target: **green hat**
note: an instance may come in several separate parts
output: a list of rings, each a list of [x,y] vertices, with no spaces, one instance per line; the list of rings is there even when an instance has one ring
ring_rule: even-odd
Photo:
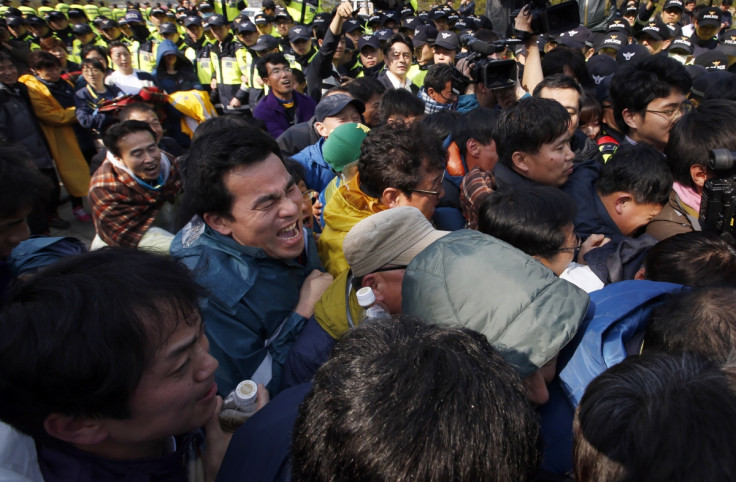
[[[341,172],[345,166],[358,160],[361,150],[361,143],[371,129],[360,123],[347,123],[339,126],[333,130],[323,144],[322,150],[325,161],[337,172]]]

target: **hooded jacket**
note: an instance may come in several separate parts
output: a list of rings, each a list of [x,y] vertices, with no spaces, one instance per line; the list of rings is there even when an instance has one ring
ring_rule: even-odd
[[[435,242],[414,258],[407,268],[402,285],[402,311],[430,322],[458,325],[482,333],[510,364],[516,368],[522,378],[530,375],[556,356],[575,334],[587,310],[589,298],[584,291],[561,279],[535,259],[506,243],[477,231],[461,230],[449,234]]]
[[[156,78],[163,89],[169,94],[180,91],[199,90],[204,90],[197,77],[193,64],[179,48],[170,40],[166,39],[159,44],[157,53],[155,70],[152,73]],[[164,56],[170,54],[177,55],[177,73],[172,75],[166,72],[166,66],[162,64]]]

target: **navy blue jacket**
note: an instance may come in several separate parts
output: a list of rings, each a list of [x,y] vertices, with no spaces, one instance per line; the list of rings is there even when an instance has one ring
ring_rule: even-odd
[[[574,171],[566,183],[562,186],[562,190],[572,197],[577,207],[577,212],[575,220],[575,232],[584,237],[594,234],[602,234],[609,236],[623,235],[606,210],[600,198],[597,193],[595,185],[603,165],[595,160],[588,160],[577,165]]]

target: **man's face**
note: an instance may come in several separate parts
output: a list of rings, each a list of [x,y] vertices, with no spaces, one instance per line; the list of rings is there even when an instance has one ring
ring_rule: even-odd
[[[270,22],[263,24],[256,24],[256,27],[258,31],[261,35],[270,34],[272,34],[271,33],[273,29],[273,24]]]
[[[148,180],[156,180],[159,176],[161,168],[161,152],[157,145],[155,138],[148,131],[137,131],[124,136],[118,140],[118,145],[121,155],[120,159],[139,179]]]
[[[111,28],[103,29],[102,32],[103,36],[109,40],[113,40],[118,38],[120,36],[121,32],[119,28],[117,27],[109,27]]]
[[[27,239],[30,234],[26,219],[31,210],[31,207],[26,207],[7,218],[0,220],[0,260],[5,259],[9,256],[12,250],[21,242]]]
[[[18,76],[17,68],[13,62],[9,60],[4,61],[0,61],[0,82],[8,86],[13,85],[17,82]]]
[[[311,41],[307,39],[300,39],[295,42],[291,42],[292,48],[296,54],[301,56],[305,55],[310,51],[311,45]]]
[[[274,154],[270,154],[265,160],[252,165],[238,167],[224,176],[224,184],[233,197],[231,212],[231,220],[220,218],[220,226],[213,226],[219,233],[231,237],[240,244],[262,249],[269,257],[276,259],[292,259],[300,255],[304,248],[302,229],[302,194],[286,170],[281,160]]]
[[[679,22],[682,16],[682,10],[676,7],[670,7],[662,11],[661,16],[664,23],[669,24],[675,23]]]
[[[717,35],[720,30],[720,26],[703,26],[699,25],[698,21],[694,21],[696,36],[701,40],[708,40],[713,38]]]
[[[632,236],[641,228],[646,225],[655,217],[659,214],[663,206],[656,204],[639,204],[632,200],[625,203],[622,207],[622,212],[620,216],[615,218],[614,221],[624,236]]]
[[[449,104],[454,102],[457,100],[458,96],[452,89],[451,81],[448,80],[445,85],[442,91],[438,92],[433,89],[434,88],[429,88],[427,94],[436,102],[440,104]]]
[[[365,111],[363,115],[365,122],[369,127],[373,127],[377,126],[380,122],[379,111],[382,94],[375,94],[365,103]]]
[[[276,21],[276,28],[281,37],[288,37],[288,32],[290,28],[294,25],[292,18],[279,17]]]
[[[476,140],[478,152],[474,162],[482,171],[491,171],[495,166],[498,161],[498,156],[496,148],[495,141],[491,140],[488,144],[482,144]]]
[[[348,104],[347,106],[335,115],[326,117],[322,122],[315,122],[315,126],[319,134],[323,137],[327,138],[332,131],[339,126],[346,123],[359,123],[362,121],[360,114],[354,105]]]
[[[433,62],[434,58],[434,52],[432,47],[427,43],[426,43],[420,47],[416,47],[414,52],[417,60],[418,65],[424,66]]]
[[[259,36],[259,32],[245,32],[238,35],[239,38],[244,45],[248,47],[255,45],[257,41]]]
[[[163,346],[158,349],[153,361],[145,370],[129,401],[130,417],[121,420],[104,418],[101,423],[107,428],[112,442],[129,447],[138,444],[160,442],[171,436],[184,433],[202,426],[215,415],[217,387],[214,377],[219,362],[209,354],[209,344],[198,312],[187,315],[197,318],[194,326],[190,326],[182,320]],[[169,316],[183,316],[173,313]],[[160,322],[151,319],[149,323]]]
[[[266,63],[268,74],[266,79],[263,79],[265,84],[275,92],[273,93],[282,98],[287,99],[291,97],[294,89],[294,78],[290,68],[284,64],[276,64]]]
[[[515,166],[520,173],[530,179],[540,184],[555,187],[560,187],[566,182],[573,170],[573,161],[574,155],[570,148],[570,141],[571,135],[568,130],[552,142],[544,144],[540,147],[539,151],[535,153],[521,153],[523,160],[522,167],[515,163]]]
[[[446,18],[438,18],[433,21],[438,32],[445,31],[447,31],[449,27],[448,23]]]
[[[669,43],[663,40],[659,40],[647,34],[644,34],[639,37],[639,42],[647,48],[650,54],[656,54],[662,51],[665,46]]]
[[[204,34],[204,30],[202,26],[197,25],[193,24],[186,28],[186,32],[190,39],[195,42],[199,40]]]
[[[126,120],[135,120],[147,123],[149,125],[156,135],[156,142],[160,142],[160,141],[163,136],[163,128],[160,122],[158,116],[154,112],[150,111],[135,111],[130,114]]]
[[[387,69],[399,78],[405,78],[408,70],[411,65],[412,57],[411,49],[405,44],[401,42],[396,42],[387,50]]]
[[[345,52],[346,43],[345,38],[344,36],[341,36],[336,47],[334,57],[332,58],[336,59],[341,60]]]
[[[230,28],[226,25],[221,26],[210,26],[211,31],[216,40],[221,42],[225,40],[229,33]]]
[[[544,87],[540,92],[540,97],[542,98],[556,100],[565,108],[571,117],[570,132],[572,133],[577,129],[579,121],[580,96],[577,90],[573,89],[556,89]]]
[[[669,139],[669,133],[672,125],[682,114],[678,111],[686,100],[685,95],[674,88],[669,96],[657,98],[650,102],[647,106],[645,112],[624,115],[624,118],[631,129],[629,135],[632,139],[638,142],[645,142],[650,144],[662,152]],[[672,111],[672,117],[668,116],[664,111],[668,112]]]
[[[127,48],[119,47],[112,49],[110,53],[111,60],[116,67],[121,70],[125,70],[132,67],[131,60],[131,55]]]
[[[451,50],[440,46],[435,45],[433,48],[433,54],[434,64],[445,64],[454,65],[454,60],[457,53],[455,50]]]
[[[398,206],[410,206],[415,207],[421,211],[427,219],[431,219],[438,203],[444,192],[442,186],[444,169],[427,171],[426,160],[421,165],[421,177],[415,189],[406,194],[400,193],[398,197]]]
[[[345,35],[353,41],[353,46],[357,46],[360,39],[363,33],[364,32],[360,29],[356,29],[351,32],[346,32]]]
[[[156,14],[154,15],[150,15],[150,20],[152,24],[156,27],[160,26],[164,21],[166,17],[165,14]]]
[[[401,314],[401,309],[402,295],[401,288],[406,269],[404,268],[392,269],[369,274],[365,276],[363,286],[371,286],[374,290],[378,304],[380,304],[389,314]]]
[[[365,68],[369,68],[373,67],[383,61],[383,55],[380,50],[369,46],[365,46],[360,51],[360,59],[361,63]]]
[[[559,251],[551,256],[540,259],[542,263],[553,271],[555,275],[560,276],[571,262],[573,262],[578,242],[578,238],[574,231],[574,226],[572,223],[564,228],[565,234],[565,240],[561,246],[559,246]]]

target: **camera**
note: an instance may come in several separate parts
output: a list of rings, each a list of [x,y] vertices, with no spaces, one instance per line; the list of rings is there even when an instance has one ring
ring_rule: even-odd
[[[705,183],[701,200],[701,207],[699,215],[699,221],[703,230],[712,230],[736,236],[736,225],[735,221],[736,213],[736,152],[723,149],[710,150],[708,167],[717,173],[719,177],[707,180]]]
[[[578,2],[574,0],[570,0],[554,5],[549,4],[548,0],[532,0],[528,5],[530,9],[529,14],[532,16],[531,27],[533,34],[545,34],[555,35],[575,29],[580,25],[580,18]],[[520,11],[512,12],[512,17],[518,15]]]
[[[503,39],[492,43],[486,42],[476,39],[471,36],[463,36],[461,39],[472,53],[467,58],[472,67],[470,71],[470,76],[474,82],[482,82],[485,87],[491,89],[500,89],[514,86],[517,79],[517,63],[513,60],[497,60],[489,59],[485,56],[503,52],[509,46],[521,43],[521,41],[516,39]]]

